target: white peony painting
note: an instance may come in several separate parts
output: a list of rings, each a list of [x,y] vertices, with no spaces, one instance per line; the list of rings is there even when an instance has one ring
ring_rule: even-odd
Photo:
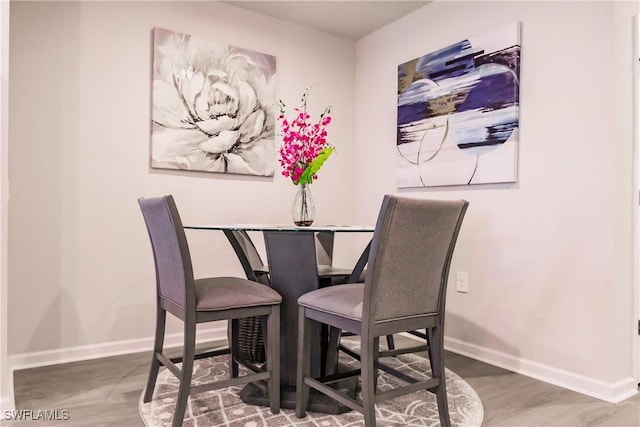
[[[274,56],[207,40],[155,27],[153,31],[153,70],[152,103],[151,167],[156,168],[267,176],[273,176],[275,159],[275,94],[276,60]]]

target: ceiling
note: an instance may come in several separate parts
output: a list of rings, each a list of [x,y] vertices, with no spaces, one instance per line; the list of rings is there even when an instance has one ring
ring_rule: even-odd
[[[417,0],[409,1],[372,1],[356,0],[334,1],[329,0],[301,1],[290,0],[288,1],[224,1],[224,3],[247,9],[276,18],[302,25],[335,35],[356,40],[425,5],[430,2]]]

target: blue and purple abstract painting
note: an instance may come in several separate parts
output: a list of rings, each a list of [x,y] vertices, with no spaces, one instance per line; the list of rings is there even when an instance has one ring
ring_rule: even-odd
[[[517,182],[520,52],[520,22],[515,22],[490,32],[466,39],[398,66],[397,157],[397,186],[401,188]]]

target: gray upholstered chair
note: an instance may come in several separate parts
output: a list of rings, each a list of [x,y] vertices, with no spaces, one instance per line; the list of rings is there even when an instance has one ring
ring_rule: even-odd
[[[466,201],[442,201],[406,198],[388,195],[384,198],[371,245],[365,282],[341,285],[316,290],[299,297],[299,326],[296,415],[301,418],[306,415],[310,387],[315,389],[364,414],[366,427],[375,426],[375,403],[424,389],[436,394],[441,425],[450,426],[445,383],[443,353],[443,335],[446,288],[451,260],[462,221],[468,205]],[[310,377],[309,353],[310,345],[308,331],[313,321],[329,325],[332,331],[345,330],[361,337],[361,370],[334,374],[324,378]],[[429,354],[433,375],[427,380],[419,380],[400,373],[378,360],[379,337],[411,330],[427,330],[430,343]],[[331,384],[353,375],[361,376],[362,400],[358,401],[338,392]],[[409,384],[384,392],[376,392],[376,380],[378,369],[399,377]]]
[[[160,365],[165,365],[180,381],[173,423],[173,427],[182,425],[188,397],[193,394],[255,381],[267,380],[271,412],[278,413],[280,409],[279,371],[280,333],[280,305],[282,298],[277,292],[269,287],[257,282],[233,277],[222,277],[194,279],[190,254],[186,237],[173,197],[169,195],[155,198],[142,198],[138,200],[147,227],[155,262],[157,298],[157,313],[154,348],[150,370],[143,401],[149,403],[153,394]],[[222,320],[230,320],[229,335],[229,347],[233,348],[237,339],[237,319],[255,316],[266,316],[268,325],[266,370],[253,369],[253,373],[238,377],[237,362],[230,355],[230,379],[222,381],[193,386],[191,382],[194,360],[225,354],[233,353],[229,348],[195,354],[196,324]],[[184,322],[184,344],[182,357],[170,358],[165,355],[163,347],[167,311]],[[181,369],[175,364],[182,362]]]

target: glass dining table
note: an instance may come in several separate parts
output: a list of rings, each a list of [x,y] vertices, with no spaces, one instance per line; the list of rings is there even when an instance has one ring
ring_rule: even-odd
[[[301,227],[290,225],[258,224],[223,224],[221,225],[184,225],[185,230],[215,230],[223,232],[233,247],[248,278],[256,277],[244,251],[238,249],[244,244],[238,241],[238,232],[262,232],[266,251],[270,285],[282,295],[281,314],[281,356],[280,360],[281,386],[281,407],[289,409],[295,408],[295,397],[297,361],[298,311],[297,301],[300,296],[321,286],[318,269],[318,241],[332,249],[335,233],[373,233],[374,226],[342,225],[328,225]],[[326,346],[325,336],[319,327],[313,329],[311,371],[312,375],[320,376],[323,361],[322,354]],[[322,395],[310,395],[309,411],[337,414],[349,409],[339,406],[334,400]],[[269,406],[266,388],[259,384],[250,383],[241,392],[240,396],[246,403],[264,406]],[[349,281],[357,281],[367,264],[370,240],[353,268]]]

